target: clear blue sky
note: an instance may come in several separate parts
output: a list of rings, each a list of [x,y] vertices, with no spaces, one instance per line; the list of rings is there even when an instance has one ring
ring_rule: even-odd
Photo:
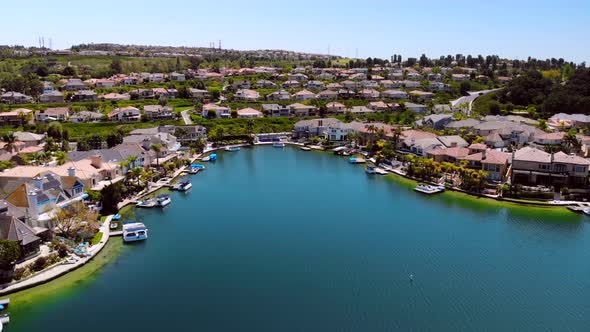
[[[490,54],[523,59],[530,55],[537,58],[560,57],[577,62],[590,62],[590,0],[534,1],[529,0],[469,1],[460,0],[448,1],[375,0],[371,1],[321,0],[263,1],[259,0],[231,1],[201,1],[197,0],[153,1],[106,0],[86,2],[78,0],[41,0],[17,1],[7,0],[2,4],[0,26],[0,44],[38,45],[38,36],[45,36],[46,47],[51,36],[54,48],[67,48],[73,44],[95,42],[171,45],[204,46],[221,39],[223,48],[246,49],[263,49],[267,48],[326,53],[329,46],[332,54],[354,57],[357,51],[359,57],[388,57],[394,54],[402,54],[405,58],[425,53],[431,57],[449,54]]]

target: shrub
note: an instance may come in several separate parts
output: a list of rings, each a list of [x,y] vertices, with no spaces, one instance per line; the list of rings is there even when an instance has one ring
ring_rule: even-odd
[[[47,258],[45,257],[38,257],[33,263],[31,267],[33,270],[33,271],[37,272],[43,270],[47,264]]]
[[[68,254],[68,248],[66,244],[60,243],[56,248],[58,255],[61,258],[66,257]]]
[[[15,269],[13,277],[14,280],[19,280],[23,278],[25,274],[28,270],[28,268],[18,268],[16,269]]]

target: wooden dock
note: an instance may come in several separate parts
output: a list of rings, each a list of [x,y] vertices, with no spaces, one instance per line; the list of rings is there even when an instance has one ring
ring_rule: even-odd
[[[123,232],[124,231],[116,231],[112,232],[109,232],[109,236],[122,236]]]

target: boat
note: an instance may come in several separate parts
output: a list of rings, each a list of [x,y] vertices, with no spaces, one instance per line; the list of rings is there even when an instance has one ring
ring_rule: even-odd
[[[585,207],[582,211],[584,214],[590,216],[590,207],[586,208]]]
[[[300,150],[305,151],[310,151],[313,150],[309,147],[305,146],[301,146],[300,149]]]
[[[432,194],[440,193],[445,191],[445,190],[444,186],[438,186],[423,184],[418,184],[414,189],[415,191],[429,195]]]
[[[273,142],[273,147],[278,148],[284,148],[286,146],[285,143],[281,142],[275,142],[274,144]]]
[[[143,223],[133,222],[123,224],[123,239],[125,242],[129,242],[142,241],[147,239],[148,235],[148,230]]]
[[[114,222],[116,223],[111,223],[109,227],[110,229],[111,230],[116,230],[118,227],[118,223]]]
[[[119,220],[121,219],[121,215],[119,214],[115,214],[112,218],[112,220]]]
[[[211,160],[210,156],[206,156],[206,157],[201,158],[201,161],[206,162],[212,161]]]
[[[137,207],[148,208],[152,208],[156,206],[158,204],[156,200],[152,199],[146,199],[139,201],[136,205]]]
[[[226,146],[224,150],[227,151],[231,152],[235,152],[240,150],[240,147],[238,146],[228,146],[227,148]]]
[[[361,164],[366,162],[367,161],[363,158],[358,158],[352,157],[350,158],[349,159],[349,163],[354,164]]]
[[[365,172],[368,174],[376,174],[375,167],[373,164],[370,164],[365,167]]]
[[[217,160],[217,154],[214,153],[209,156],[210,157],[210,161],[214,161]]]
[[[165,194],[160,194],[156,199],[156,205],[159,207],[164,207],[170,204],[172,201],[169,195]]]
[[[196,174],[200,171],[205,169],[205,166],[201,164],[191,164],[188,172],[191,174]]]
[[[192,183],[189,181],[187,179],[176,184],[172,187],[172,189],[180,191],[186,191],[192,188]]]

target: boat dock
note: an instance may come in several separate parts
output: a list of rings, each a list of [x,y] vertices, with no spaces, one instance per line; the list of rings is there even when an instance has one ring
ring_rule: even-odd
[[[109,236],[122,236],[123,232],[121,231],[111,231],[113,232],[109,232]]]

